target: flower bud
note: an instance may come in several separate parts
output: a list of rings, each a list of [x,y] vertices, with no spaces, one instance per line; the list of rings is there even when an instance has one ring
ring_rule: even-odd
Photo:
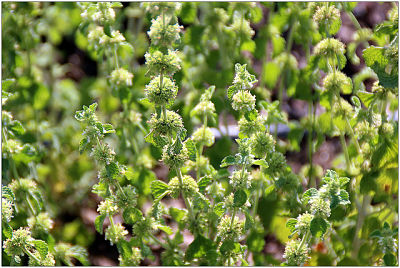
[[[263,123],[264,120],[263,120],[261,116],[258,116],[257,119],[250,121],[243,117],[239,120],[238,124],[239,128],[239,132],[244,134],[250,137],[255,133],[265,131],[266,128],[265,127]]]
[[[92,150],[91,155],[92,156],[100,163],[104,165],[108,165],[114,160],[115,154],[114,150],[111,148],[110,148],[108,144],[104,144],[103,146],[94,146]]]
[[[108,198],[105,200],[100,202],[100,203],[98,206],[97,211],[102,215],[111,216],[116,214],[117,212],[118,214],[118,207],[114,202],[114,201]]]
[[[200,128],[199,128],[194,132],[192,136],[192,140],[197,144],[208,146],[208,147],[213,145],[215,140],[214,134],[213,133],[209,127],[204,128],[202,127]]]
[[[262,132],[256,132],[251,138],[252,149],[252,153],[258,158],[262,158],[266,155],[274,151],[275,149],[275,141],[273,137],[273,136],[268,133]]]
[[[235,188],[246,188],[246,189],[250,188],[252,180],[252,176],[251,176],[250,172],[244,172],[242,177],[242,172],[238,170],[239,171],[234,171],[230,177],[230,184]]]
[[[25,248],[30,249],[32,246],[32,241],[35,240],[31,237],[31,233],[29,229],[30,228],[25,227],[25,228],[22,227],[18,229],[13,231],[12,236],[13,237],[9,238],[4,242],[3,247],[7,255],[12,256],[22,256],[25,254],[23,249]]]
[[[177,198],[181,192],[186,196],[195,196],[193,195],[199,191],[197,183],[192,177],[188,175],[184,175],[182,178],[182,185],[180,182],[178,177],[175,177],[171,179],[168,185],[171,192],[171,196],[174,198]]]
[[[297,217],[297,222],[295,226],[295,227],[297,230],[299,235],[305,234],[310,228],[310,224],[314,216],[307,212],[302,214]]]
[[[348,77],[343,73],[339,71],[335,71],[335,72],[330,73],[324,78],[323,83],[324,88],[328,91],[335,92],[341,92],[346,94],[350,94],[352,91],[352,87],[353,87],[351,79]]]
[[[303,245],[300,249],[301,239],[296,239],[298,240],[292,240],[288,241],[286,245],[285,250],[283,257],[286,259],[286,263],[290,266],[300,266],[307,262],[307,261],[310,257],[309,256],[310,249],[307,245]]]
[[[27,220],[28,224],[33,236],[36,237],[40,237],[40,236],[48,234],[50,229],[54,228],[53,227],[54,222],[53,221],[49,216],[47,212],[42,212],[37,215],[38,216],[33,216],[31,217]]]
[[[179,114],[176,113],[168,110],[167,113],[166,120],[162,115],[159,119],[156,113],[151,118],[149,122],[148,122],[152,130],[154,131],[155,135],[158,135],[171,136],[183,128],[183,124],[182,119]]]
[[[310,208],[312,214],[316,216],[321,216],[319,217],[327,218],[330,216],[331,212],[330,206],[329,202],[321,198],[314,198],[310,200],[311,207]]]
[[[218,232],[218,236],[220,236],[222,240],[227,240],[238,241],[243,231],[243,222],[240,222],[238,217],[236,215],[233,220],[232,227],[231,226],[231,217],[227,215],[225,215],[220,221],[217,228]]]
[[[160,45],[166,47],[170,47],[176,42],[180,40],[180,32],[182,27],[178,24],[170,25],[164,25],[163,21],[162,16],[158,16],[157,18],[152,20],[152,24],[148,33],[149,36],[153,45]]]
[[[32,258],[29,258],[28,266],[55,266],[55,260],[53,255],[49,252],[48,253],[45,258],[42,258],[42,257],[39,251],[35,250],[32,254],[36,257],[36,259]],[[39,261],[39,262],[37,261],[38,259]]]
[[[336,39],[332,38],[328,38],[321,40],[314,48],[314,54],[320,56],[334,57],[335,59],[338,54],[344,55],[345,51],[345,46],[343,43]]]
[[[142,259],[141,251],[140,249],[136,247],[132,247],[132,255],[128,257],[124,256],[123,254],[118,256],[120,257],[118,259],[120,263],[120,266],[139,266]]]
[[[113,71],[112,70],[110,81],[111,79],[111,83],[118,86],[132,86],[132,82],[133,74],[123,68],[120,68]]]
[[[157,76],[152,79],[148,85],[146,85],[145,92],[146,96],[150,102],[154,103],[156,105],[166,105],[168,106],[172,104],[177,94],[178,90],[177,86],[175,84],[171,79],[167,77],[163,77],[163,81],[161,85],[160,82],[160,76]]]
[[[110,225],[107,228],[105,232],[105,239],[110,241],[112,243],[110,244],[115,244],[119,241],[123,239],[129,233],[121,223],[116,223],[118,224],[114,224],[114,226]]]
[[[167,74],[165,75],[172,76],[176,72],[181,69],[180,65],[181,61],[176,51],[168,50],[168,54],[164,54],[160,51],[155,51],[151,53],[147,52],[145,55],[146,63],[148,70],[148,74],[152,76],[162,73]]]

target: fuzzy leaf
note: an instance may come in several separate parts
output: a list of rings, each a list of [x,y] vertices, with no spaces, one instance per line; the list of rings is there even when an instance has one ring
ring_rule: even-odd
[[[207,257],[207,253],[211,248],[215,248],[215,246],[212,240],[208,239],[201,235],[198,235],[188,247],[185,254],[185,260],[187,261],[191,261],[196,258],[198,258]]]
[[[224,204],[223,202],[221,202],[217,203],[214,207],[214,213],[219,217],[220,217],[225,213],[225,209]]]
[[[172,235],[173,233],[172,229],[168,226],[162,225],[157,225],[157,228],[162,231],[166,233],[168,235]]]
[[[290,231],[291,233],[295,232],[296,229],[295,226],[297,223],[297,219],[293,218],[291,218],[287,221],[286,226]]]
[[[224,167],[237,164],[236,162],[236,158],[234,156],[228,155],[230,156],[226,156],[222,161],[220,167]]]
[[[11,238],[12,236],[13,229],[12,228],[6,221],[2,221],[2,232],[5,238]]]
[[[14,203],[15,197],[15,196],[11,189],[7,186],[2,186],[2,197],[5,198],[9,199],[10,202]]]
[[[36,249],[40,254],[42,258],[46,258],[46,257],[48,253],[48,246],[46,242],[42,240],[35,240],[31,242],[35,247]]]
[[[192,161],[196,161],[197,155],[197,149],[195,144],[192,139],[188,139],[187,141],[186,139],[185,145],[188,151],[189,159]]]
[[[169,189],[169,186],[165,183],[159,180],[153,180],[151,184],[151,192],[156,199]]]
[[[103,134],[111,133],[115,133],[115,131],[112,125],[110,124],[102,124],[103,132]]]
[[[236,191],[234,195],[234,204],[232,204],[236,207],[240,207],[244,205],[246,203],[247,199],[247,194],[244,190],[240,189]]]
[[[303,201],[307,202],[312,198],[318,195],[318,190],[314,188],[312,188],[308,189],[305,193],[304,191],[303,198],[302,196]]]
[[[252,164],[254,165],[258,165],[264,167],[264,168],[268,168],[269,166],[267,162],[263,159],[257,159],[259,160],[254,160]]]
[[[106,215],[101,215],[97,216],[94,223],[95,225],[95,229],[101,234],[103,234],[103,224],[106,217]]]
[[[386,253],[383,258],[385,266],[396,266],[397,262],[396,260],[396,256],[394,256],[394,255],[390,253]]]
[[[201,178],[200,179],[198,182],[199,191],[203,194],[207,186],[211,184],[212,182],[212,178],[208,176],[205,176]]]
[[[329,225],[328,224],[325,219],[324,219],[320,217],[314,217],[310,224],[310,230],[313,236],[320,238],[324,235]]]

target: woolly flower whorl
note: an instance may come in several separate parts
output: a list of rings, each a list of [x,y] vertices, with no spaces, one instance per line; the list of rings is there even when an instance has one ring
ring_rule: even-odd
[[[303,245],[300,249],[299,247],[301,243],[301,242],[300,238],[296,240],[292,240],[286,243],[285,252],[283,256],[286,260],[287,264],[290,266],[299,266],[304,264],[310,258],[309,256],[310,248],[309,248],[305,245]]]
[[[112,71],[110,79],[113,84],[120,86],[122,85],[127,86],[132,86],[132,84],[133,74],[126,70],[127,69],[120,68],[113,71]]]
[[[128,233],[128,232],[125,228],[121,223],[118,223],[113,226],[109,225],[105,232],[105,238],[111,242],[111,244],[115,244],[119,241],[123,239]]]
[[[163,78],[162,86],[160,83],[160,76],[157,76],[152,79],[148,85],[146,85],[145,92],[146,96],[149,100],[151,102],[157,105],[168,105],[172,104],[177,94],[178,90],[177,86],[175,84],[170,78],[166,77]]]
[[[153,115],[148,123],[153,130],[156,135],[172,136],[172,134],[183,128],[183,124],[182,119],[180,115],[172,111],[167,110],[167,115],[165,120],[163,116],[162,115],[159,119],[157,115],[158,114],[153,114]]]
[[[181,192],[186,196],[193,196],[197,191],[198,193],[198,187],[197,183],[191,176],[187,175],[186,175],[182,177],[182,185],[180,182],[178,177],[175,177],[170,180],[169,185],[168,183],[171,192],[171,196],[175,198],[177,198]]]
[[[245,90],[240,90],[233,96],[232,101],[233,99],[232,105],[233,109],[237,111],[242,111],[244,112],[253,110],[255,107],[256,98],[249,91]]]
[[[233,220],[232,229],[231,226],[231,217],[227,215],[225,215],[220,221],[218,227],[217,226],[218,234],[223,240],[228,240],[237,241],[240,237],[242,233],[243,229],[243,223],[239,221],[239,219],[236,215]]]
[[[195,143],[200,144],[207,146],[212,146],[214,143],[215,139],[214,135],[209,127],[204,128],[202,127],[200,128],[198,128],[192,135],[192,139]]]
[[[337,54],[344,54],[345,52],[345,45],[341,42],[336,39],[332,38],[327,38],[322,40],[315,46],[314,50],[314,54],[317,55],[322,56],[326,55],[332,57],[336,55]]]
[[[112,216],[118,212],[118,207],[114,202],[114,201],[108,198],[105,200],[100,202],[100,203],[98,206],[97,211],[102,215]]]

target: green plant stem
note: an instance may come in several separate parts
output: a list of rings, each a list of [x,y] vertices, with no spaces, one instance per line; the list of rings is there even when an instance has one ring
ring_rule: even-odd
[[[313,111],[312,113],[313,108],[313,104],[312,99],[309,103],[309,119],[311,123],[311,126],[309,130],[308,140],[309,148],[309,177],[308,186],[310,186],[312,181],[313,167],[313,142],[312,138],[313,132]]]
[[[27,202],[29,208],[33,216],[34,216],[36,215],[35,210],[34,210],[31,202],[29,198],[29,196],[25,196],[25,198]]]
[[[352,250],[351,254],[352,258],[356,258],[358,256],[360,245],[361,247],[361,241],[359,237],[359,232],[363,224],[366,214],[366,208],[370,202],[371,198],[371,196],[367,194],[365,195],[364,195],[362,203],[361,208],[358,209],[358,215],[355,230],[354,236],[352,244]]]
[[[24,246],[23,249],[26,254],[31,258],[32,258],[39,264],[40,264],[40,260],[35,256]]]
[[[107,216],[109,217],[110,224],[114,234],[115,234],[115,227],[114,223],[113,218],[111,215]]]
[[[349,17],[354,25],[358,30],[361,29],[361,26],[358,21],[355,17],[353,13],[351,12],[353,11],[346,11],[346,13]]]
[[[11,164],[13,176],[15,177],[13,178],[17,180],[19,179],[19,175],[17,171],[15,163],[12,157],[12,154],[7,150],[6,152]],[[6,132],[7,131],[3,126],[2,130],[2,134],[4,139],[5,146],[8,150],[8,140]]]
[[[149,232],[149,236],[158,244],[162,247],[164,248],[168,248],[168,246],[164,243],[159,240],[154,234],[150,233]]]
[[[182,196],[184,200],[187,210],[188,208],[189,215],[193,220],[194,216],[192,209],[190,205],[190,203],[186,196],[184,192],[182,190]],[[183,181],[182,174],[180,169],[176,168],[176,172],[180,183],[181,187],[183,186]]]
[[[302,239],[298,248],[299,249],[301,249],[306,242],[307,241],[309,240],[309,237],[311,234],[310,230],[307,230],[306,234],[304,235]]]
[[[350,170],[351,164],[349,156],[347,147],[343,132],[340,132],[340,140],[342,147],[342,149],[344,153],[346,161],[347,170]]]
[[[119,69],[119,63],[117,51],[117,47],[118,46],[114,45],[114,56],[115,60],[116,68]]]
[[[199,146],[199,149],[197,157],[197,172],[196,176],[197,180],[199,180],[201,176],[200,167],[201,156],[202,156],[204,144],[203,146],[202,142]],[[205,112],[204,118],[203,131],[203,135],[202,136],[204,141],[205,135],[205,134],[207,126],[207,114]]]

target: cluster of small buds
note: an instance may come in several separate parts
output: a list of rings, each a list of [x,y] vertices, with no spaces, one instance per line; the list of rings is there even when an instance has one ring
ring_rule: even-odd
[[[298,239],[296,240],[292,240],[288,241],[286,245],[285,250],[283,257],[285,258],[288,265],[291,266],[300,266],[304,264],[310,259],[309,255],[310,249],[308,246],[304,245],[301,246],[301,241],[302,240]]]
[[[152,233],[157,228],[155,219],[152,217],[145,217],[135,223],[132,229],[132,233],[136,235],[141,237],[146,236],[150,233]]]
[[[328,218],[329,217],[331,213],[330,204],[329,202],[321,198],[312,198],[310,202],[310,210],[312,214],[316,216],[320,216],[324,218]]]
[[[122,208],[122,209],[136,206],[137,202],[137,196],[136,189],[131,185],[127,185],[122,188],[122,192],[120,191],[117,192],[116,196],[116,200],[115,202],[118,208]]]
[[[255,77],[255,75],[251,75],[247,70],[246,68],[247,64],[241,65],[237,63],[235,66],[235,76],[233,81],[233,85],[237,87],[238,91],[239,89],[243,90],[247,90],[251,89],[258,80]]]
[[[367,141],[371,139],[371,137],[375,137],[378,133],[378,131],[375,127],[371,126],[369,122],[365,121],[362,121],[358,123],[354,129],[355,132],[357,137],[362,141]]]
[[[335,102],[334,103],[332,108],[332,112],[333,112],[335,116],[338,116],[342,117],[351,115],[353,112],[353,106],[345,100],[341,98],[340,98]]]
[[[341,92],[346,93],[348,92],[343,92],[345,88],[352,88],[352,82],[350,78],[348,77],[343,73],[339,71],[335,71],[326,75],[326,76],[323,81],[323,85],[326,90],[329,91],[334,92],[338,92],[343,91]]]
[[[132,255],[129,257],[125,257],[124,255],[120,255],[118,259],[120,263],[121,266],[139,266],[142,259],[143,258],[140,249],[136,247],[132,247]]]
[[[269,165],[267,170],[269,174],[273,175],[271,176],[276,176],[280,174],[286,167],[286,161],[285,157],[282,153],[275,151],[269,155],[268,165]]]
[[[47,234],[53,227],[54,222],[53,221],[50,217],[47,212],[42,212],[37,215],[38,216],[33,216],[31,217],[27,220],[28,224],[33,236],[36,237]]]
[[[152,20],[152,24],[150,29],[148,32],[148,34],[150,38],[153,45],[159,45],[165,47],[171,46],[173,44],[180,40],[180,34],[182,27],[178,23],[174,24],[169,24],[165,25],[166,23],[165,17],[164,20],[162,14],[155,19]]]
[[[36,257],[36,259],[32,258],[29,258],[28,266],[55,266],[55,260],[53,255],[49,252],[47,253],[46,257],[43,258],[40,253],[39,251],[35,251],[31,254]],[[37,261],[38,260],[40,261]]]
[[[256,157],[261,158],[272,153],[275,149],[275,141],[273,137],[273,136],[268,133],[262,132],[258,132],[251,137],[252,151],[252,152]]]
[[[145,55],[146,65],[148,69],[147,74],[154,76],[163,73],[169,76],[171,76],[176,72],[181,69],[180,64],[181,64],[181,60],[178,55],[177,51],[174,51],[169,49],[168,54],[164,54],[160,51],[156,51],[149,53],[148,51]]]
[[[156,135],[171,136],[183,128],[183,124],[182,119],[180,115],[172,111],[168,110],[166,114],[166,118],[162,117],[158,117],[158,115],[154,114],[148,122],[151,128],[154,132]]]
[[[391,136],[394,134],[394,127],[392,123],[387,123],[389,122],[382,124],[382,133],[385,135],[390,137]]]
[[[113,149],[107,144],[105,144],[105,145],[101,147],[99,146],[94,146],[92,150],[91,155],[92,156],[100,163],[105,164],[103,165],[108,165],[113,161],[115,157],[115,153]]]
[[[250,93],[249,91],[245,90],[241,90],[234,95],[232,99],[232,108],[237,111],[241,111],[244,112],[253,110],[255,108],[255,104],[256,100],[255,96]]]
[[[87,4],[84,7],[86,8],[81,14],[82,19],[90,21],[97,22],[103,25],[109,22],[113,22],[115,19],[116,14],[112,7],[110,2],[101,2],[97,3],[93,3]]]
[[[162,106],[164,105],[168,106],[172,104],[173,103],[178,91],[178,89],[174,82],[169,78],[165,77],[161,80],[160,76],[157,76],[152,79],[148,85],[146,85],[145,92],[146,96],[150,102],[154,103],[154,104]]]
[[[325,25],[331,25],[337,21],[340,20],[340,11],[333,5],[327,6],[323,5],[318,7],[317,8],[313,16],[313,21],[318,25],[324,24]]]
[[[152,13],[150,14],[154,17],[159,16],[163,11],[166,16],[172,16],[181,9],[182,4],[178,2],[145,2],[141,4],[144,6],[147,12]]]
[[[6,151],[12,153],[10,154],[15,154],[20,152],[23,150],[23,146],[21,142],[18,140],[13,139],[9,139],[8,141],[7,139],[7,143],[5,142],[2,143],[2,147],[3,151]]]
[[[116,223],[118,224],[110,225],[108,226],[105,232],[105,238],[111,242],[111,244],[115,244],[119,242],[118,241],[125,239],[123,238],[129,233],[121,223]]]
[[[118,214],[118,207],[112,199],[107,198],[107,199],[104,200],[99,203],[97,210],[101,215],[111,216],[116,214],[117,212]]]
[[[251,27],[249,21],[243,18],[243,16],[240,11],[235,11],[233,16],[233,20],[232,24],[228,27],[232,32],[236,33],[239,37],[240,38],[244,40],[250,40],[253,36],[255,32]]]
[[[13,216],[13,204],[10,200],[6,198],[2,198],[1,212],[2,216],[2,221],[6,222],[10,222]]]
[[[177,176],[171,179],[168,185],[169,185],[170,192],[172,197],[176,198],[178,197],[180,193],[182,193],[186,196],[195,196],[193,195],[199,191],[197,183],[192,177],[188,175],[184,175],[182,178],[182,184]]]
[[[10,188],[17,197],[18,199],[18,196],[24,196],[29,192],[33,190],[37,189],[37,185],[35,181],[31,179],[27,179],[23,178],[18,180],[13,180],[9,186]]]
[[[205,100],[201,101],[196,105],[192,111],[191,115],[194,115],[202,118],[203,117],[205,116],[210,117],[215,113],[215,107],[214,103],[208,100]]]
[[[266,129],[263,123],[264,121],[262,117],[260,116],[259,116],[254,120],[250,121],[248,120],[244,117],[241,118],[238,123],[239,128],[239,132],[240,132],[248,136],[248,137],[252,137],[252,135],[258,133],[258,132],[262,132]]]
[[[297,222],[295,226],[296,229],[299,235],[305,235],[306,233],[310,228],[310,224],[312,220],[314,217],[315,216],[307,212],[302,214],[297,217]]]
[[[222,217],[217,228],[218,235],[224,240],[227,240],[238,241],[243,231],[243,222],[241,222],[237,216],[234,217],[232,222],[231,216],[225,215],[226,216]]]
[[[112,71],[110,79],[112,83],[113,84],[119,86],[132,86],[132,84],[133,74],[126,70],[127,69],[120,68],[113,71]]]
[[[13,237],[9,238],[4,242],[3,247],[8,256],[22,256],[25,254],[24,249],[25,249],[29,250],[32,246],[33,239],[31,235],[31,231],[27,227],[23,228],[22,227],[18,229],[13,231],[12,236]]]
[[[199,144],[209,147],[213,145],[215,141],[215,137],[213,133],[209,127],[205,127],[207,128],[198,128],[192,135],[192,139],[196,144],[201,145]]]
[[[345,51],[345,46],[343,43],[336,39],[332,38],[328,38],[321,40],[314,48],[314,54],[319,56],[336,57],[336,55],[340,55],[338,54],[344,55]]]
[[[244,172],[243,175],[241,171],[237,170],[238,171],[234,171],[230,177],[230,184],[235,188],[244,188],[249,189],[251,185],[252,181],[252,177],[250,173],[251,172]]]
[[[188,159],[189,159],[188,152],[187,148],[184,145],[181,151],[177,153],[174,149],[174,145],[172,144],[168,144],[164,146],[162,155],[162,159],[165,164],[171,168],[181,168]]]

